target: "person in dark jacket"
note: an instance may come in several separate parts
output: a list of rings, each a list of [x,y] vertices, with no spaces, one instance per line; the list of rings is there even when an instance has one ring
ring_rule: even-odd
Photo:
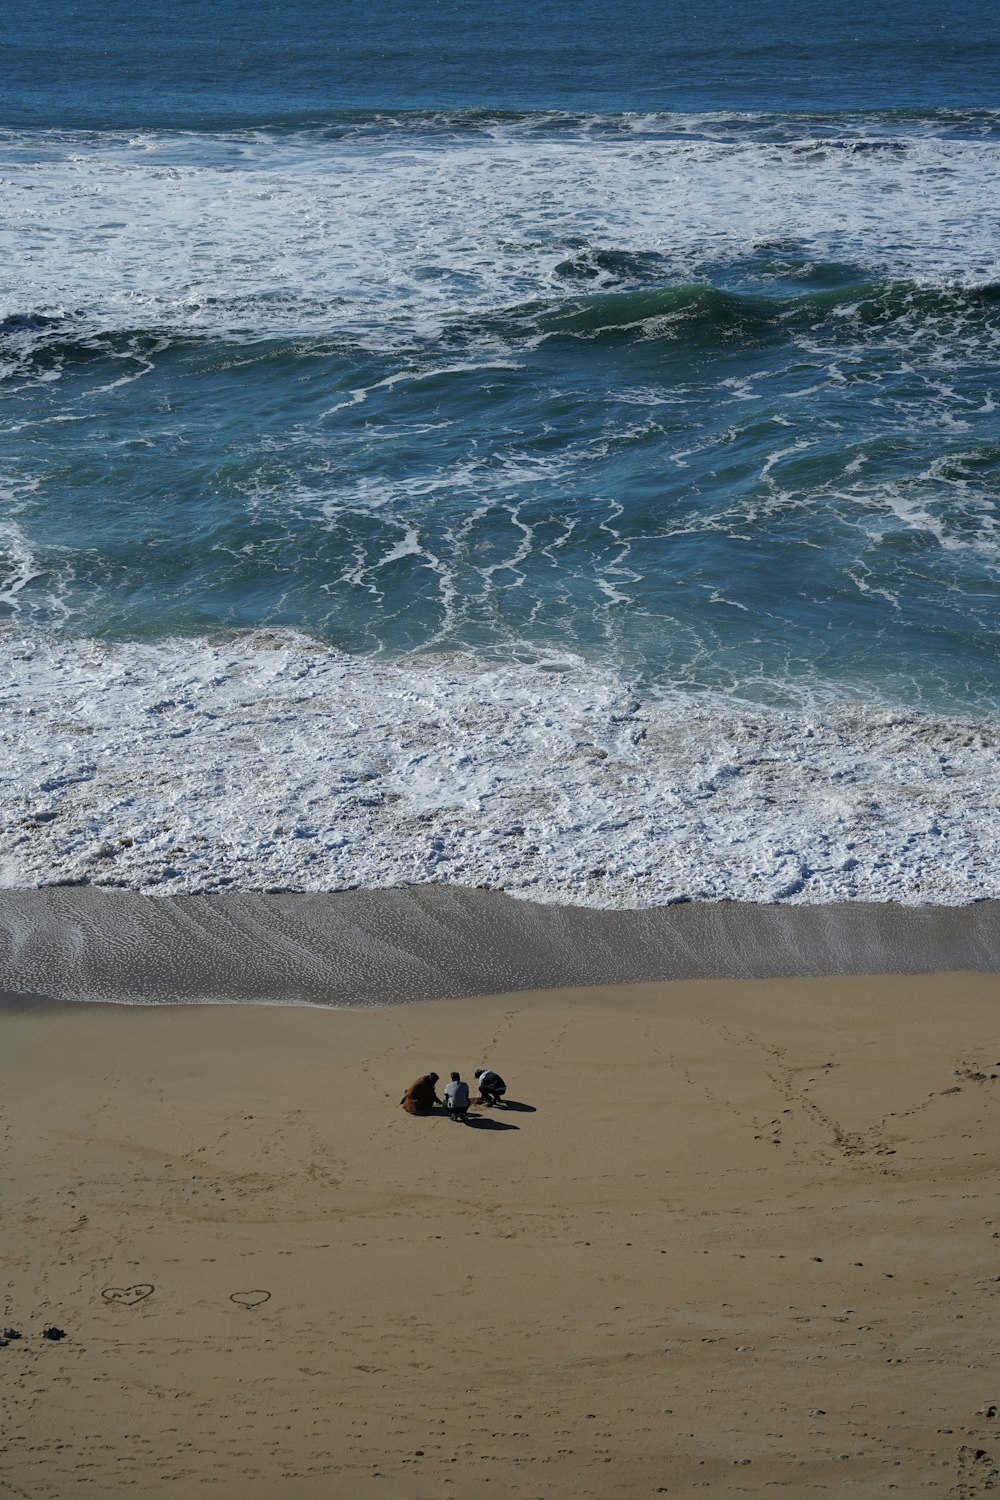
[[[416,1115],[429,1115],[441,1102],[436,1093],[436,1085],[439,1075],[432,1072],[416,1079],[405,1091],[400,1103],[407,1112]]]
[[[496,1071],[489,1068],[475,1070],[475,1075],[480,1091],[481,1102],[491,1106],[498,1106],[507,1087],[505,1082]]]

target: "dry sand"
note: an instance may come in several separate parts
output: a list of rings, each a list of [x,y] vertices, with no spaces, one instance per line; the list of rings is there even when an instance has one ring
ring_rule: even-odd
[[[4,1319],[25,1335],[0,1351],[4,1438],[0,1493],[26,1500],[122,1495],[414,1500],[487,1494],[550,1500],[696,1494],[979,1497],[1000,1486],[1000,1208],[996,1184],[1000,1093],[1000,979],[955,972],[939,976],[675,982],[358,1009],[45,1005],[3,1015]],[[412,1119],[396,1106],[403,1087],[422,1070],[470,1069],[487,1058],[508,1077],[515,1105],[464,1128],[444,1118]],[[48,1322],[66,1329],[61,1343],[40,1338]]]

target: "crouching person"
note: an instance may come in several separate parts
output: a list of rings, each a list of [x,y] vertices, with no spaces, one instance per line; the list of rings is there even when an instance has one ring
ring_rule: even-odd
[[[462,1081],[458,1072],[452,1072],[450,1081],[444,1088],[445,1105],[452,1119],[465,1122],[468,1113],[470,1097],[469,1085]]]
[[[431,1114],[435,1105],[440,1105],[441,1102],[436,1093],[436,1085],[439,1075],[432,1072],[417,1079],[407,1088],[400,1102],[403,1108],[411,1114],[425,1116]]]
[[[492,1069],[485,1068],[476,1070],[475,1076],[478,1082],[481,1101],[486,1104],[492,1106],[497,1106],[506,1092],[507,1086],[501,1076]]]

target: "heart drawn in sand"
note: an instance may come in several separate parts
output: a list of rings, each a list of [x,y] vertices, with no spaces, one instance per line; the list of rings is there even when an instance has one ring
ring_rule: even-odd
[[[101,1295],[106,1301],[120,1303],[127,1306],[133,1306],[149,1297],[154,1291],[154,1284],[136,1284],[128,1287],[107,1287],[103,1289]]]
[[[257,1307],[270,1299],[271,1293],[263,1288],[248,1291],[231,1293],[229,1300],[242,1307],[249,1309]]]

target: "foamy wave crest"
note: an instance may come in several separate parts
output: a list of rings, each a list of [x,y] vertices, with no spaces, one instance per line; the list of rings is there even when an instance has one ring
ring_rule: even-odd
[[[491,887],[547,901],[636,908],[686,899],[811,902],[851,899],[953,904],[1000,895],[1000,798],[995,771],[1000,728],[874,708],[828,706],[797,715],[691,696],[644,703],[621,681],[572,660],[498,665],[458,656],[410,668],[351,658],[298,636],[258,635],[221,642],[187,641],[148,646],[8,637],[4,643],[1,879],[7,886],[88,883],[163,893],[290,889],[311,891],[433,883]]]
[[[777,128],[772,117],[741,117],[738,131],[721,120],[656,120],[543,117],[432,121],[421,116],[357,122],[342,129],[124,135],[50,132],[0,134],[0,177],[5,205],[0,241],[8,271],[0,317],[31,321],[72,312],[103,330],[149,328],[240,337],[324,332],[387,344],[438,336],[456,315],[479,316],[564,291],[568,265],[611,283],[651,256],[661,283],[706,279],[770,246],[795,261],[850,262],[860,275],[974,286],[1000,281],[992,206],[1000,196],[1000,143],[993,134],[933,135],[907,121],[797,120]]]

